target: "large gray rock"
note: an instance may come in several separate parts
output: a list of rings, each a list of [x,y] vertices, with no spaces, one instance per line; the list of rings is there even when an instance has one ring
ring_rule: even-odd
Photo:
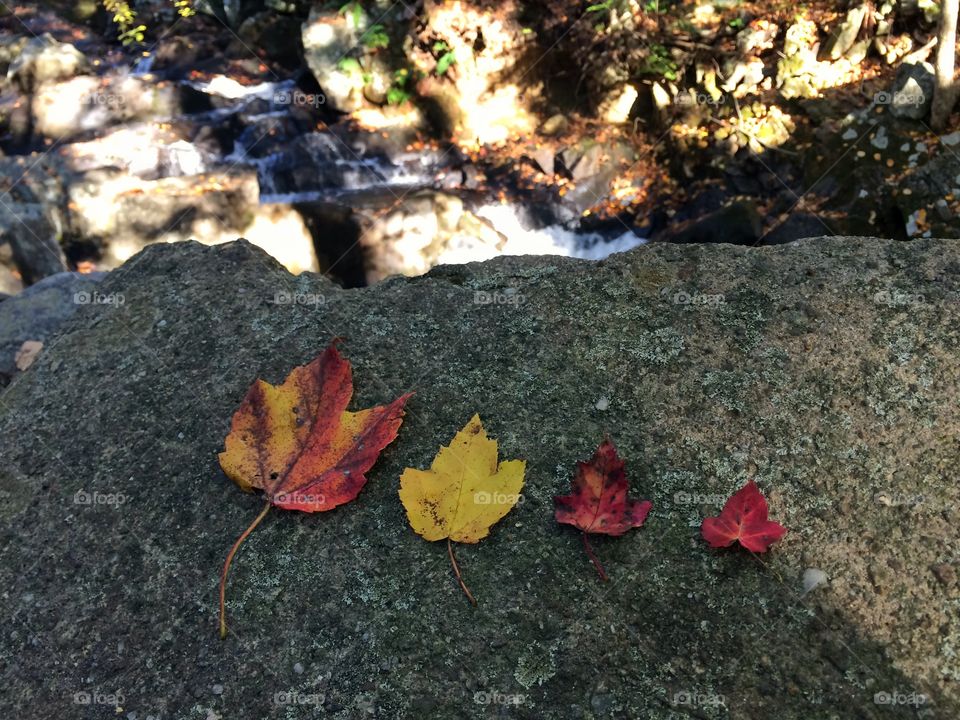
[[[0,679],[9,718],[654,718],[956,718],[960,672],[958,485],[960,406],[960,245],[943,241],[898,242],[832,237],[767,248],[652,245],[598,263],[531,257],[435,268],[428,275],[346,292],[317,276],[292,277],[246,242],[210,248],[190,243],[150,247],[102,282],[100,293],[123,293],[122,306],[86,305],[23,377],[0,396],[0,588]],[[357,408],[417,389],[397,441],[385,451],[356,502],[322,515],[273,512],[240,551],[228,586],[231,635],[222,643],[216,633],[217,578],[226,550],[261,507],[224,477],[215,460],[234,411],[255,376],[277,382],[337,337],[354,366]],[[396,492],[403,467],[426,467],[440,446],[478,410],[505,457],[528,460],[524,499],[479,545],[457,547],[458,561],[480,606],[470,607],[455,583],[443,545],[427,543],[410,530]],[[619,444],[635,494],[655,503],[643,529],[593,543],[612,581],[600,583],[574,530],[554,523],[552,497],[566,490],[576,461],[587,458],[606,433]],[[766,556],[711,550],[698,538],[700,520],[749,477],[755,477],[790,534]],[[279,292],[319,302],[276,303]]]
[[[0,192],[0,243],[9,243],[12,251],[12,259],[25,283],[29,284],[66,270],[66,260],[59,243],[59,217],[57,211],[44,202],[45,198],[37,195],[28,181],[15,187],[9,192]]]
[[[903,63],[898,69],[891,93],[878,93],[878,102],[890,105],[890,110],[894,116],[904,119],[921,120],[927,116],[931,108],[935,86],[935,78],[933,67],[927,63]]]

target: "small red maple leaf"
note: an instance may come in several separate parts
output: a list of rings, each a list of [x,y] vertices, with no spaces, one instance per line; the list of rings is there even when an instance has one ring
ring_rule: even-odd
[[[712,548],[728,547],[737,541],[748,550],[758,553],[766,552],[773,543],[781,539],[787,531],[785,527],[768,519],[768,509],[767,502],[754,481],[750,480],[747,484],[729,498],[718,516],[705,518],[701,529],[703,537]]]
[[[652,506],[652,501],[628,500],[628,484],[624,469],[624,462],[618,457],[615,446],[609,439],[604,439],[589,462],[578,462],[572,485],[572,494],[565,496],[555,496],[555,517],[559,523],[573,525],[582,531],[585,549],[603,581],[608,579],[587,540],[587,533],[620,536],[631,528],[642,526]]]

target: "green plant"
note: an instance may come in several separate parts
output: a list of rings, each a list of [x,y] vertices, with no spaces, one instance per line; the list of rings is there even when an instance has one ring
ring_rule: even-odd
[[[191,6],[192,0],[174,0],[173,4],[179,16],[184,17],[190,17],[196,14],[195,10]]]
[[[381,24],[375,24],[366,30],[361,37],[360,41],[366,48],[373,49],[388,48],[390,39],[386,32],[385,27]]]
[[[103,5],[106,11],[112,14],[112,20],[117,27],[118,37],[124,45],[142,42],[146,26],[135,24],[136,13],[125,0],[103,0]]]
[[[586,12],[601,12],[610,10],[615,4],[617,0],[604,0],[604,2],[588,6],[586,9]]]
[[[352,57],[345,57],[338,60],[337,67],[341,72],[349,74],[355,72],[362,72],[362,68],[358,60]]]
[[[642,73],[660,76],[668,80],[673,81],[677,80],[677,74],[678,66],[664,46],[657,44],[651,44],[649,54],[640,70]]]
[[[352,20],[354,27],[359,27],[363,19],[363,9],[359,2],[352,0],[345,4],[339,9],[338,14],[342,16],[347,17]]]
[[[405,103],[411,99],[412,93],[408,88],[408,84],[411,76],[409,69],[403,68],[395,71],[392,85],[387,94],[387,103],[390,105],[400,105]]]
[[[451,66],[457,62],[455,54],[446,42],[440,41],[433,44],[433,52],[438,55],[435,71],[438,76],[442,76],[448,71]]]

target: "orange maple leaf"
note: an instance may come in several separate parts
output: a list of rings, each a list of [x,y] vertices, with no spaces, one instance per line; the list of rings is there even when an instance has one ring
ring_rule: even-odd
[[[388,404],[354,412],[346,411],[353,392],[351,364],[337,352],[336,339],[327,350],[310,363],[293,369],[281,385],[274,386],[261,379],[254,382],[232,420],[231,429],[225,440],[225,450],[219,454],[220,464],[227,476],[245,491],[263,490],[266,502],[262,511],[231,548],[222,570],[220,588],[220,634],[225,638],[225,587],[229,567],[239,546],[264,518],[271,507],[309,512],[327,511],[355,499],[367,481],[365,473],[373,466],[383,448],[395,439],[402,421],[404,405],[412,393],[405,394]]]

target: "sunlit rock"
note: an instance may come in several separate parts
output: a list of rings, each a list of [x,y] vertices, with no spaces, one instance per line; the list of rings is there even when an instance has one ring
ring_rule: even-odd
[[[845,18],[833,31],[828,39],[824,44],[821,51],[821,58],[835,60],[845,55],[854,45],[868,11],[866,4],[850,9]]]
[[[89,172],[69,189],[72,227],[80,236],[96,240],[101,246],[103,268],[111,268],[120,265],[149,244],[156,242],[175,242],[194,239],[205,244],[213,245],[244,237],[273,256],[293,273],[319,270],[312,238],[299,214],[287,204],[260,205],[258,181],[254,172],[221,173],[174,177],[148,181],[117,171],[101,170]]]
[[[324,93],[327,105],[339,111],[353,113],[366,105],[364,90],[366,85],[383,90],[381,101],[385,101],[387,89],[391,86],[391,75],[385,62],[366,50],[364,42],[364,34],[371,26],[366,14],[356,3],[357,11],[339,13],[335,8],[324,9],[314,6],[301,30],[305,61]]]
[[[71,78],[84,70],[88,64],[85,56],[71,44],[58,42],[49,33],[30,39],[10,65],[7,72],[7,79],[13,81],[24,91],[32,90],[42,84]]]
[[[567,128],[569,124],[567,117],[562,114],[555,114],[543,122],[538,131],[541,135],[548,136],[554,136],[563,133]]]
[[[410,195],[384,216],[365,225],[359,240],[367,259],[367,282],[375,282],[391,275],[421,275],[439,263],[459,263],[488,259],[499,254],[506,240],[489,222],[480,218],[468,210],[460,198],[442,193],[424,192]]]
[[[105,79],[87,75],[80,75],[69,80],[41,85],[32,98],[32,110],[36,132],[48,137],[59,138],[111,126],[125,121],[168,118],[178,115],[183,107],[185,89],[172,83],[154,82],[140,77],[124,76]]]
[[[628,122],[631,116],[631,112],[639,96],[637,88],[633,85],[626,85],[610,94],[600,105],[599,114],[604,121],[611,124],[620,124]]]
[[[206,152],[189,141],[186,133],[180,128],[158,123],[144,123],[127,125],[89,141],[67,144],[60,153],[68,159],[72,170],[83,172],[99,168],[110,167],[126,170],[133,175],[147,179],[154,179],[167,176],[194,175],[208,171],[211,159]]]
[[[517,18],[519,8],[512,0],[499,4],[496,13],[458,1],[448,3],[430,2],[425,3],[426,22],[422,37],[430,52],[414,47],[409,54],[411,62],[426,77],[417,90],[436,104],[446,117],[438,118],[435,124],[442,125],[462,144],[477,145],[502,143],[533,132],[537,124],[529,103],[538,95],[540,88],[534,73],[537,57],[529,58],[525,52],[533,47]],[[441,60],[448,55],[456,60],[441,73]]]
[[[766,64],[760,58],[752,57],[744,60],[732,60],[727,63],[726,71],[727,80],[722,87],[724,91],[733,93],[735,97],[740,98],[757,92],[759,86],[764,80]]]

